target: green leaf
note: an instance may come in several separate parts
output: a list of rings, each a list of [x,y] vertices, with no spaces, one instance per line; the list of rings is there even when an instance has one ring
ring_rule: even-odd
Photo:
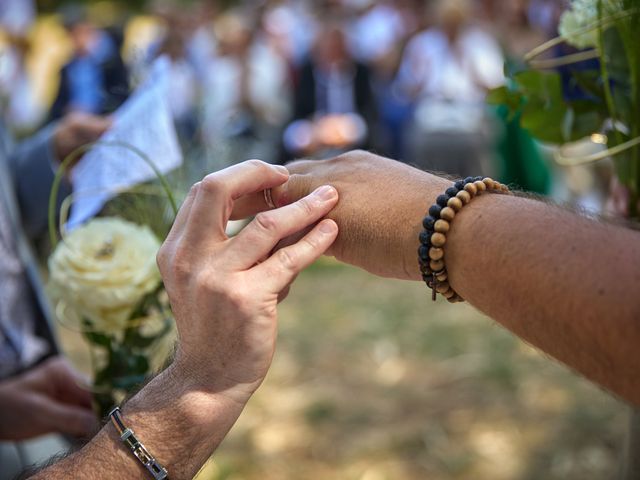
[[[173,320],[167,316],[164,320],[164,324],[161,330],[150,336],[146,336],[142,335],[137,327],[133,327],[126,330],[124,339],[124,343],[132,347],[143,349],[150,347],[153,343],[157,341],[169,332],[172,326]]]
[[[521,93],[506,86],[502,86],[497,88],[490,90],[487,96],[487,101],[490,105],[505,106],[509,109],[509,116],[511,120],[517,113],[523,104],[523,98]]]
[[[525,103],[522,109],[521,125],[540,141],[551,143],[561,143],[567,140],[565,136],[568,107],[563,98],[561,80],[559,74],[555,73],[534,71],[526,71],[516,75],[515,79],[523,93],[525,98]]]
[[[563,135],[567,141],[575,141],[601,131],[604,122],[607,116],[605,111],[601,111],[599,108],[594,108],[594,103],[587,101],[572,102],[568,110],[568,120],[570,120],[566,125]]]
[[[82,321],[83,325],[87,330],[83,331],[83,335],[87,340],[96,345],[103,346],[109,348],[113,337],[93,331],[93,323],[85,317]]]

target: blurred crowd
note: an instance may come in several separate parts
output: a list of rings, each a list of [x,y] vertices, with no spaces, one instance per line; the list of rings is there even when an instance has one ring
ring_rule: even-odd
[[[141,11],[128,11],[126,3],[119,5],[118,14],[102,19],[90,5],[66,3],[53,12],[71,47],[59,73],[58,87],[50,105],[35,99],[27,66],[30,53],[29,33],[39,16],[35,6],[27,0],[0,0],[2,35],[0,62],[0,104],[4,123],[20,135],[75,111],[101,115],[113,113],[140,81],[155,58],[165,54],[171,61],[171,92],[169,100],[180,139],[186,149],[211,153],[230,148],[237,162],[252,156],[276,163],[303,156],[320,158],[354,148],[366,148],[426,168],[461,175],[491,174],[502,178],[514,176],[521,186],[544,193],[548,183],[536,146],[511,124],[505,113],[484,104],[487,91],[504,83],[504,62],[514,60],[546,39],[556,35],[558,19],[566,4],[555,0],[321,0],[271,0],[236,2],[158,0],[148,2]]]

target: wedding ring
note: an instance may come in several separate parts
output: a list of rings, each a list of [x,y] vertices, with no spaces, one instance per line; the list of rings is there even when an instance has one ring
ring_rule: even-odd
[[[266,188],[268,189],[263,190],[263,194],[265,202],[271,209],[275,209],[276,207],[272,197],[272,192],[271,188]]]

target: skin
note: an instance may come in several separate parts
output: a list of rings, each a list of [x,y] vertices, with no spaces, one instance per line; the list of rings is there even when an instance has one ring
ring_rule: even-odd
[[[54,153],[57,160],[61,162],[72,152],[80,146],[97,141],[102,134],[111,126],[112,121],[109,117],[99,116],[91,114],[78,112],[68,114],[57,123],[55,127],[52,140]]]
[[[0,440],[22,440],[53,432],[59,432],[78,437],[85,437],[95,432],[98,426],[91,408],[91,397],[88,391],[79,386],[82,382],[78,374],[59,356],[43,363],[16,377],[0,382]],[[56,123],[51,140],[52,149],[57,160],[62,161],[67,155],[80,146],[97,140],[110,126],[111,120],[106,117],[73,112]]]
[[[454,219],[444,248],[450,285],[468,302],[525,340],[632,404],[640,405],[640,356],[636,354],[640,336],[640,236],[637,231],[587,218],[554,205],[524,197],[485,193],[473,199]],[[332,184],[340,193],[340,202],[328,216],[338,224],[340,233],[327,254],[380,276],[417,281],[421,280],[417,261],[418,235],[427,210],[452,182],[394,161],[361,151],[355,151],[327,161],[301,161],[290,164],[291,179],[283,187],[274,189],[272,197],[277,205],[288,204],[321,184]],[[266,208],[260,195],[251,195],[237,203],[236,215],[241,216]]]
[[[21,375],[2,382],[0,388],[0,439],[18,441],[53,432],[59,432],[79,437],[87,436],[95,432],[98,426],[91,408],[91,396],[88,390],[81,387],[82,380],[66,361],[59,357],[55,357]]]
[[[161,464],[167,468],[170,479],[191,479],[216,448],[239,416],[249,398],[262,382],[271,362],[275,347],[277,326],[277,305],[298,273],[324,253],[337,236],[337,225],[330,219],[321,220],[338,202],[337,192],[329,186],[283,208],[259,214],[237,237],[229,239],[224,233],[235,199],[286,183],[289,175],[286,169],[255,161],[248,161],[210,175],[191,189],[158,256],[158,263],[170,299],[178,330],[178,349],[173,363],[144,388],[123,407],[123,419]],[[83,449],[37,474],[32,478],[147,479],[149,475],[119,440],[113,426],[108,424]],[[278,241],[314,224],[313,228],[298,242],[272,253]]]

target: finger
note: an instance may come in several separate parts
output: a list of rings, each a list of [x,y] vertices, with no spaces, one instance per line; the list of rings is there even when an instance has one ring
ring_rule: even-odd
[[[327,214],[336,204],[338,200],[337,190],[330,186],[322,186],[309,195],[294,203],[278,209],[258,214],[253,221],[234,238],[231,248],[230,257],[235,258],[240,269],[248,268],[269,254],[281,239],[291,235],[300,230],[316,222]]]
[[[308,174],[300,174],[296,173],[290,175],[289,180],[280,187],[272,191],[272,198],[276,206],[281,206],[290,204],[309,194],[312,191],[318,186],[318,180],[314,180],[312,176]]]
[[[82,128],[83,136],[89,141],[93,141],[98,139],[104,132],[110,128],[112,124],[112,120],[110,118],[101,116],[90,115],[83,121]]]
[[[200,181],[191,187],[183,203],[180,208],[168,235],[166,241],[173,241],[180,237],[186,224],[198,190],[200,186]]]
[[[84,406],[89,409],[91,408],[91,402],[92,398],[88,388],[83,388],[82,385],[89,385],[88,379],[84,378],[80,373],[73,369],[69,363],[65,360],[61,360],[52,365],[49,377],[50,381],[55,382],[54,388],[56,393],[56,397],[63,402],[80,406]]]
[[[251,270],[271,292],[277,294],[290,284],[299,272],[311,264],[325,252],[335,240],[338,234],[338,226],[333,220],[325,219],[318,224],[313,230],[297,243],[277,251],[268,259]]]
[[[307,195],[313,191],[311,177],[306,174],[315,161],[301,160],[289,164],[285,167],[293,174],[289,177],[288,181],[279,186],[272,188],[272,198],[276,206],[280,207],[294,202]],[[249,217],[261,212],[273,209],[266,202],[263,191],[262,191],[239,197],[234,204],[231,219],[240,219]]]
[[[272,207],[268,205],[265,199],[264,191],[260,191],[243,196],[237,199],[234,203],[233,209],[230,218],[232,220],[237,220],[242,219],[256,215],[258,213],[272,209]],[[274,192],[281,187],[276,187],[271,189]]]
[[[44,424],[48,426],[49,430],[53,432],[58,432],[75,436],[80,437],[88,436],[94,433],[98,427],[98,423],[94,414],[90,409],[55,401],[39,395],[39,398],[35,400],[34,413],[41,417]]]
[[[226,238],[225,233],[226,224],[229,219],[234,202],[239,197],[257,192],[283,184],[288,179],[288,172],[284,167],[271,165],[257,160],[250,160],[209,175],[203,179],[199,188],[186,225],[185,234],[185,240],[192,246],[197,244],[205,238],[219,241]]]

